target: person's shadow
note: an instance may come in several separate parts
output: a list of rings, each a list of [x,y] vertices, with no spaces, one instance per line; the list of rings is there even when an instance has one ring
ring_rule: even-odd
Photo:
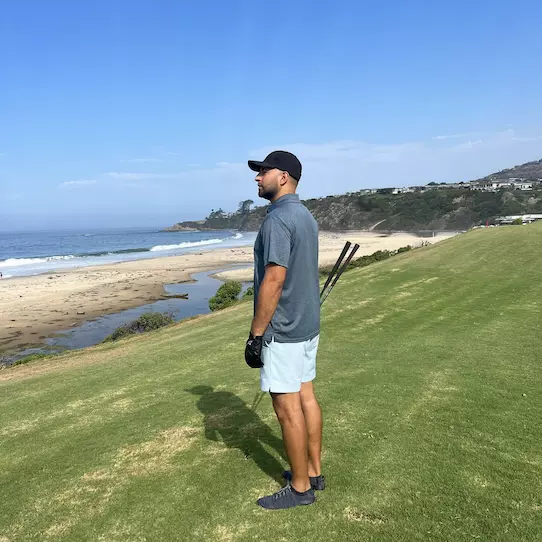
[[[264,448],[263,443],[275,450],[286,461],[282,442],[263,421],[259,418],[254,409],[249,407],[245,402],[233,393],[225,391],[216,391],[210,386],[201,385],[185,390],[200,397],[196,405],[204,415],[205,435],[207,439],[217,442],[221,439],[228,448],[237,448],[242,451],[246,458],[254,461],[260,469],[281,484],[283,468],[279,461]]]

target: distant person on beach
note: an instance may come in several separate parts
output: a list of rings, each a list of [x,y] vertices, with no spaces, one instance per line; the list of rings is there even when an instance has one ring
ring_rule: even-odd
[[[301,202],[296,192],[302,169],[301,163],[293,154],[283,151],[275,151],[268,155],[263,162],[248,161],[249,168],[257,172],[258,196],[271,201],[254,246],[255,269],[254,274],[254,315],[244,357],[250,366],[260,368],[261,389],[271,394],[273,406],[282,430],[283,443],[291,469],[283,474],[288,484],[276,493],[259,499],[257,504],[268,509],[283,509],[315,502],[315,489],[325,489],[321,468],[322,414],[314,393],[313,383],[316,373],[316,357],[319,343],[320,315],[318,253],[318,228],[316,220]]]

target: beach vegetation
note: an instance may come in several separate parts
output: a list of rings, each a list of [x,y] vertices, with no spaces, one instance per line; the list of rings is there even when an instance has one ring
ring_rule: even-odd
[[[215,295],[209,301],[209,307],[211,311],[217,311],[232,306],[237,302],[242,289],[242,284],[238,281],[227,281],[219,287]]]
[[[170,314],[165,314],[157,312],[147,312],[138,317],[137,319],[129,323],[119,327],[112,333],[105,338],[103,342],[115,341],[128,336],[138,334],[144,333],[155,330],[174,323],[174,317]]]

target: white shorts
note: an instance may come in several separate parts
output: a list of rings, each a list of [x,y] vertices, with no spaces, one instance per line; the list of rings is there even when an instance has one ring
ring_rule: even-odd
[[[261,391],[268,391],[276,393],[292,393],[299,392],[301,388],[301,383],[314,380],[316,375],[316,361],[319,339],[319,335],[311,339],[303,342],[289,343],[277,343],[274,339],[270,342],[264,341],[262,352],[262,358],[263,366],[260,370]]]

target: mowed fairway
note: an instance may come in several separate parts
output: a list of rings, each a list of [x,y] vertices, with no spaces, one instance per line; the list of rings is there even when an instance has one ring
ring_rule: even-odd
[[[280,431],[267,396],[251,409],[258,390],[258,373],[244,365],[243,352],[252,314],[249,303],[142,337],[0,371],[0,541],[52,540],[127,541],[242,540],[381,541],[542,541],[542,224],[475,231],[344,275],[324,305],[317,385],[325,418],[324,465],[329,487],[312,507],[275,512],[258,509],[255,499],[276,489],[283,466]]]

